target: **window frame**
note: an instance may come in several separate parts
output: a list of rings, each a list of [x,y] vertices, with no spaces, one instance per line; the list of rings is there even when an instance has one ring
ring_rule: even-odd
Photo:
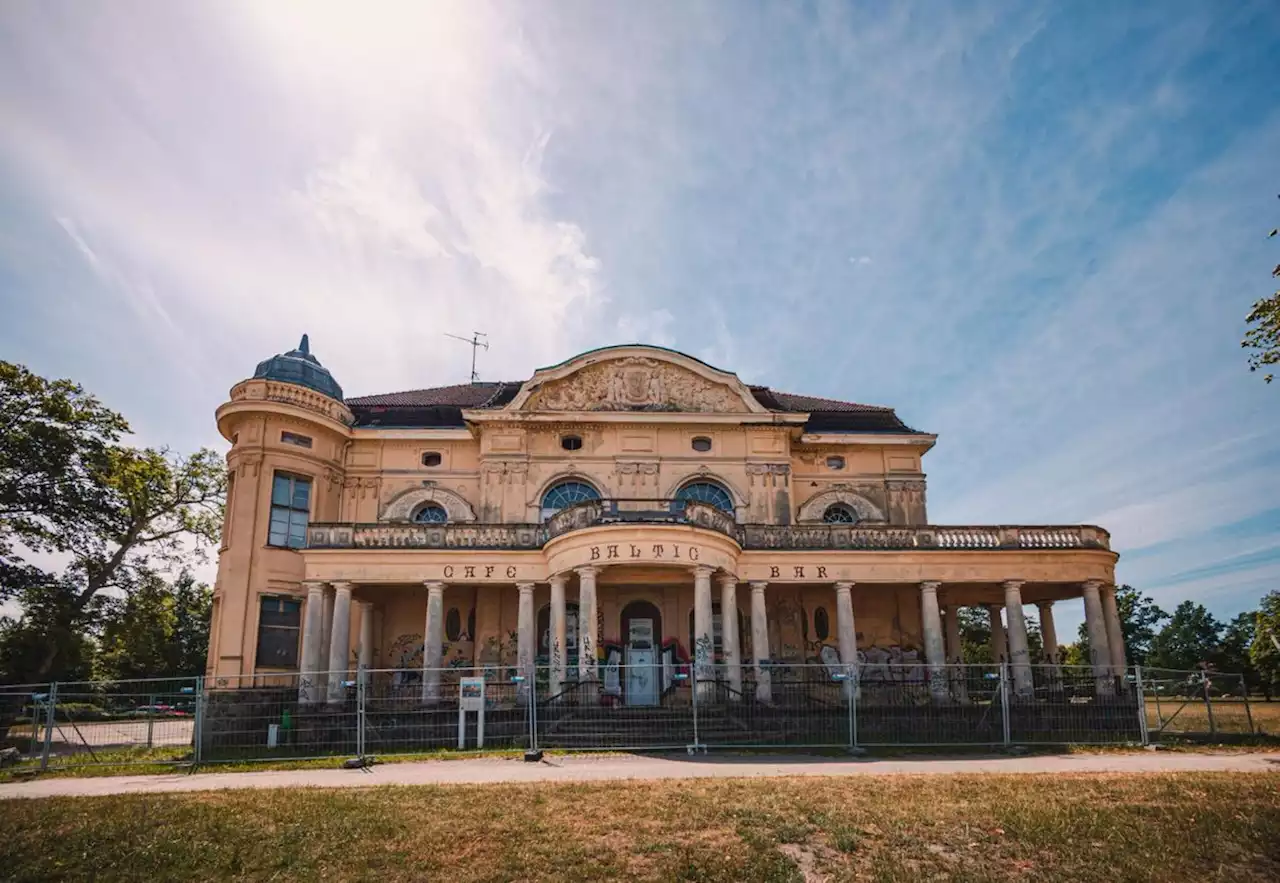
[[[861,519],[860,515],[854,507],[841,501],[830,503],[823,511],[822,518],[822,522],[826,524],[847,525],[855,525],[859,523]],[[841,512],[847,514],[849,518],[831,518],[829,517],[832,512]]]
[[[677,505],[687,502],[691,500],[706,503],[732,516],[736,516],[736,503],[733,493],[720,481],[708,478],[699,477],[688,481],[681,485],[676,491],[673,498]],[[699,486],[713,488],[724,494],[724,499],[727,504],[727,508],[701,496],[690,495],[689,490]]]
[[[280,439],[281,443],[305,449],[313,449],[313,437],[286,430],[281,430]]]
[[[711,453],[714,449],[714,441],[710,436],[702,435],[692,436],[690,441],[691,449],[696,452],[701,453]],[[698,446],[705,443],[705,447]]]
[[[286,594],[259,593],[257,631],[255,639],[255,670],[263,667],[295,671],[299,670],[301,638],[304,600],[300,597]],[[266,631],[284,634],[293,632],[292,655],[292,663],[272,662],[264,665],[263,641]],[[287,602],[295,606],[296,626],[277,623],[264,624],[264,612],[270,603],[275,603],[278,607],[277,613],[283,614],[287,612],[284,608]]]
[[[310,522],[314,500],[313,493],[315,482],[312,476],[275,469],[272,474],[271,492],[268,499],[269,509],[267,524],[268,530],[267,547],[296,550],[306,547],[306,531]],[[276,482],[281,478],[289,480],[288,504],[278,503],[276,499]],[[283,542],[274,541],[277,512],[285,512],[284,533]],[[306,482],[306,509],[296,506],[297,482]],[[302,517],[300,541],[295,545],[293,541],[297,515]]]
[[[569,452],[576,452],[582,450],[584,443],[582,436],[572,433],[567,433],[560,436],[560,444],[562,449]]]
[[[411,518],[412,523],[425,524],[446,524],[449,520],[449,514],[447,509],[443,506],[433,501],[430,501],[418,507],[414,512]],[[423,520],[420,516],[424,513],[432,510],[436,510],[443,514],[444,518]]]
[[[576,504],[603,499],[599,490],[593,485],[578,478],[567,478],[553,482],[542,494],[539,501],[539,511],[541,520],[545,521],[557,512]],[[548,508],[547,499],[553,492],[570,485],[583,487],[590,491],[590,495],[571,500],[555,508]]]
[[[443,452],[434,451],[425,451],[421,454],[420,461],[421,465],[425,468],[440,468],[443,464]],[[428,458],[434,458],[434,462],[428,462]]]

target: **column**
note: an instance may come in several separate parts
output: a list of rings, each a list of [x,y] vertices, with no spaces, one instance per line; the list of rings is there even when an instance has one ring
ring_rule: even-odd
[[[1127,667],[1126,652],[1116,598],[1116,589],[1114,585],[1107,585],[1100,590],[1100,594],[1106,628],[1109,653],[1109,660],[1114,676],[1123,677],[1126,673]]]
[[[346,679],[349,666],[351,587],[350,582],[334,582],[333,616],[329,643],[327,698],[330,703],[339,703],[344,699],[345,693],[343,683]]]
[[[1014,694],[1022,698],[1032,698],[1034,694],[1034,686],[1030,661],[1028,640],[1020,590],[1023,583],[1017,580],[1008,580],[1003,583],[1007,621],[1007,637]]]
[[[326,687],[328,681],[327,672],[329,665],[329,653],[334,605],[334,591],[331,585],[324,590],[322,607],[323,611],[322,620],[321,645],[321,662],[319,668],[318,683],[321,696],[327,692]]]
[[[517,695],[523,700],[527,700],[529,685],[534,676],[533,665],[536,644],[535,631],[534,600],[533,596],[534,586],[533,582],[524,582],[515,584],[519,593],[517,633],[517,672],[526,679],[517,688]]]
[[[550,638],[549,645],[550,667],[549,684],[551,697],[558,696],[563,691],[567,664],[567,610],[565,593],[567,574],[555,574],[550,577]]]
[[[935,581],[922,581],[920,585],[923,639],[926,661],[928,665],[930,694],[935,701],[945,700],[948,696],[948,687],[945,675],[945,644],[937,594],[941,582]]]
[[[730,690],[729,695],[730,701],[740,701],[742,688],[741,655],[736,598],[737,578],[734,574],[724,574],[721,578],[722,643],[724,662],[727,672],[727,679]]]
[[[427,596],[424,626],[422,697],[424,703],[434,703],[440,700],[440,670],[442,663],[444,632],[443,592],[446,585],[442,582],[432,581],[424,583],[427,590]]]
[[[840,657],[848,675],[857,663],[856,628],[851,599],[852,582],[836,582],[834,586],[836,597],[837,631],[837,642]],[[846,680],[844,690],[846,697],[852,698],[856,686],[852,680]]]
[[[963,704],[968,701],[963,662],[963,650],[959,626],[959,605],[950,605],[944,608],[944,635],[949,678],[954,696]]]
[[[999,605],[987,605],[989,615],[991,636],[991,651],[992,663],[998,664],[1007,659],[1007,650],[1005,632],[1001,618]]]
[[[299,703],[306,705],[317,703],[321,697],[320,692],[319,675],[324,665],[324,658],[327,648],[322,645],[325,584],[319,581],[307,581],[303,583],[307,590],[304,627],[302,638],[302,655],[298,693]]]
[[[712,567],[701,565],[694,568],[694,646],[695,676],[697,691],[700,698],[710,699],[714,694],[714,682],[715,678],[714,663],[713,610],[711,587]]]
[[[1058,644],[1053,614],[1053,602],[1049,601],[1037,602],[1040,626],[1047,664],[1056,668],[1058,661]]]
[[[358,605],[360,613],[360,630],[358,648],[358,665],[361,679],[367,684],[368,680],[367,671],[372,668],[374,624],[372,603],[368,601],[360,601]]]
[[[576,569],[579,579],[579,620],[578,624],[579,638],[579,682],[586,682],[581,689],[581,697],[587,701],[594,703],[598,696],[597,621],[597,586],[596,582],[599,568],[592,566],[585,566]]]
[[[1100,594],[1101,581],[1091,580],[1082,584],[1082,594],[1084,602],[1086,623],[1090,647],[1090,661],[1096,681],[1097,691],[1101,694],[1109,694],[1113,692],[1110,676],[1110,656],[1105,619]]]
[[[750,582],[753,664],[756,686],[756,700],[765,703],[771,703],[771,674],[769,670],[769,641],[765,597],[767,582]]]

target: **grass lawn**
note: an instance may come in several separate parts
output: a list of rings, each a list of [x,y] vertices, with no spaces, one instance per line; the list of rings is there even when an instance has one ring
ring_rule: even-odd
[[[1170,774],[1146,775],[876,777],[383,788],[363,790],[301,790],[7,801],[0,803],[0,867],[8,880],[96,879],[555,880],[918,880],[922,879],[1115,881],[1120,880],[1280,880],[1280,774]]]

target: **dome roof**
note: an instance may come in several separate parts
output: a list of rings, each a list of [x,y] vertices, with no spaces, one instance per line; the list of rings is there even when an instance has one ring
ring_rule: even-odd
[[[308,336],[303,334],[299,346],[295,349],[278,355],[259,363],[253,375],[253,379],[268,379],[296,384],[312,389],[339,401],[343,400],[342,389],[332,376],[310,352]]]

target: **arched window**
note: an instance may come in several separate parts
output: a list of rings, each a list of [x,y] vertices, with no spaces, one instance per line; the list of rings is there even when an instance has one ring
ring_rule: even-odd
[[[420,523],[442,524],[448,522],[448,514],[446,510],[438,504],[432,503],[428,503],[415,512],[413,519],[414,521]]]
[[[451,607],[448,611],[445,620],[445,630],[446,640],[453,642],[460,640],[462,622],[459,609],[455,607]]]
[[[541,516],[544,521],[557,511],[572,505],[582,502],[601,499],[599,493],[590,485],[580,481],[569,480],[559,483],[547,490],[542,499],[541,508]]]
[[[683,486],[676,492],[675,499],[679,501],[698,501],[708,503],[733,515],[734,507],[732,498],[726,489],[717,483],[705,480],[692,482]]]
[[[818,606],[814,612],[814,625],[816,637],[820,641],[826,641],[830,634],[830,629],[829,616],[824,606]]]
[[[823,522],[833,524],[851,524],[856,523],[859,519],[856,511],[850,506],[844,503],[834,503],[827,508],[823,514]]]

